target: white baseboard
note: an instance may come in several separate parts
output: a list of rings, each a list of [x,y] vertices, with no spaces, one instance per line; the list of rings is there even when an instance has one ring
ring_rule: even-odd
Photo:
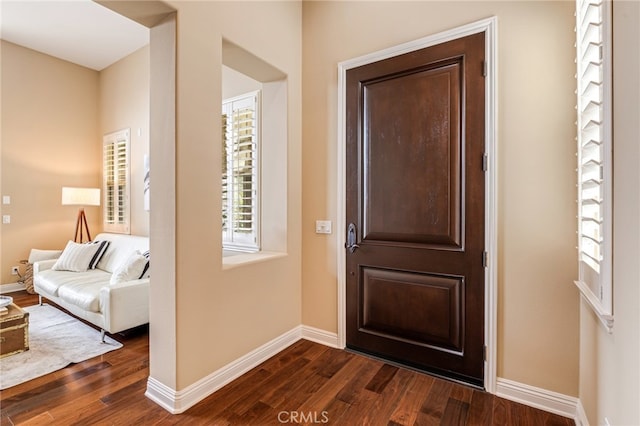
[[[580,402],[577,398],[554,392],[502,378],[497,378],[496,395],[503,398],[520,403],[549,412],[574,419],[578,425],[578,407]]]
[[[337,334],[325,331],[314,327],[302,325],[301,328],[301,338],[314,342],[335,348],[339,348],[338,343],[338,339]]]
[[[177,391],[165,385],[152,377],[149,377],[145,395],[172,414],[178,414],[183,412],[235,379],[288,347],[302,338],[302,326],[298,326],[249,353],[232,362],[182,390]]]
[[[177,396],[178,392],[166,385],[150,376],[149,375],[147,382],[147,389],[145,393],[145,396],[172,414],[178,414],[186,410],[188,408],[179,409],[177,402]]]
[[[0,285],[0,294],[10,293],[25,290],[26,288],[24,284],[23,283],[19,283],[15,282],[17,283],[12,283],[4,284]]]
[[[579,399],[577,404],[576,411],[576,415],[575,420],[576,426],[589,426],[589,422],[586,413],[582,404],[580,400]]]
[[[177,391],[160,382],[152,377],[148,377],[147,389],[145,395],[150,399],[171,413],[178,414],[183,412],[235,379],[288,347],[302,338],[337,349],[338,345],[337,334],[312,327],[301,325],[287,332],[207,376],[182,390]]]

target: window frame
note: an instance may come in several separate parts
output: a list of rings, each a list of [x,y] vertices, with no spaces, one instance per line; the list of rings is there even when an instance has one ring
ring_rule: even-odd
[[[130,234],[130,223],[131,205],[130,194],[131,190],[130,167],[130,129],[127,128],[104,135],[103,139],[102,154],[103,158],[102,162],[103,170],[103,230],[106,232]],[[107,154],[108,146],[112,145],[124,156],[124,163],[119,163],[113,160],[113,167],[110,168]],[[114,201],[110,202],[111,187],[119,186],[122,181],[123,191],[119,193],[114,190]],[[122,214],[117,214],[115,210],[118,205],[122,206]],[[118,215],[121,219],[115,219]]]
[[[260,212],[261,202],[261,143],[262,139],[261,130],[261,90],[256,90],[222,100],[222,120],[227,110],[227,117],[231,116],[229,123],[223,130],[222,138],[223,148],[223,158],[226,152],[226,167],[223,163],[223,173],[226,169],[227,191],[231,190],[231,196],[225,198],[224,182],[221,186],[222,196],[222,242],[223,250],[227,250],[251,253],[259,252],[261,248],[261,216]],[[251,104],[254,114],[252,162],[253,175],[252,190],[252,231],[248,234],[248,238],[241,232],[234,232],[233,226],[228,226],[225,230],[224,217],[224,212],[230,213],[228,223],[233,223],[235,219],[233,204],[233,190],[236,186],[234,180],[232,151],[229,146],[238,142],[233,138],[228,140],[226,128],[233,127],[234,103],[243,104]]]
[[[592,308],[608,331],[612,331],[614,318],[613,313],[613,186],[612,77],[612,53],[611,0],[576,0],[577,130],[577,161],[578,279],[575,283],[588,304]],[[596,129],[602,141],[596,142],[586,134],[592,134],[589,126]],[[600,176],[594,178],[587,169],[599,164]],[[598,53],[598,61],[588,60],[587,48]]]

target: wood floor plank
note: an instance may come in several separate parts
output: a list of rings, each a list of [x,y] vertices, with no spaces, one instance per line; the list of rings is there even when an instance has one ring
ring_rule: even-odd
[[[542,419],[541,423],[550,426],[575,426],[575,422],[571,419],[559,415],[538,410],[531,408],[535,413],[536,417]]]
[[[492,417],[492,425],[498,426],[499,425],[507,425],[509,420],[508,413],[508,401],[504,399],[500,398],[493,398]]]
[[[494,396],[486,392],[478,390],[473,390],[467,422],[469,426],[491,425],[493,417],[493,400]]]
[[[147,377],[131,376],[127,381],[123,383],[111,392],[99,398],[100,401],[107,405],[111,405],[131,397],[131,395],[137,395],[145,392],[147,383]]]
[[[144,364],[132,362],[128,365],[123,365],[116,368],[105,363],[109,367],[94,370],[92,374],[86,374],[71,383],[65,383],[63,386],[22,401],[14,406],[14,410],[20,408],[29,410],[26,414],[22,411],[11,412],[13,421],[21,421],[25,415],[30,416],[35,412],[49,411],[55,417],[59,412],[63,412],[70,406],[72,410],[83,404],[99,398],[103,394],[117,387],[126,385],[133,381],[144,379],[148,376],[148,370],[138,364]],[[30,408],[35,406],[38,408]]]
[[[233,425],[325,424],[341,426],[414,425],[464,424],[469,425],[529,425],[568,426],[574,423],[569,419],[499,398],[491,394],[349,352],[301,340],[228,384],[179,416],[171,414],[144,396],[149,370],[148,333],[144,328],[113,336],[124,344],[123,348],[0,392],[0,426],[29,425],[121,425],[138,424],[146,426]],[[37,297],[25,293],[15,298],[21,307],[37,303]]]
[[[95,358],[78,364],[72,364],[63,369],[47,375],[36,378],[18,386],[16,386],[0,391],[0,400],[5,401],[11,401],[16,395],[20,395],[20,399],[24,399],[26,395],[31,395],[43,393],[50,389],[58,387],[93,373],[96,369],[106,368],[110,365],[99,358]]]
[[[274,386],[276,386],[282,381],[282,377],[287,377],[299,371],[307,365],[309,361],[303,358],[299,358],[282,368],[282,376],[275,374],[263,381],[261,387],[265,389],[269,389]],[[244,398],[238,401],[227,409],[237,416],[243,416],[250,408],[255,406],[259,402],[263,394],[260,389],[255,389],[250,394],[246,394]]]
[[[453,383],[453,385],[450,396],[452,398],[462,402],[469,403],[471,402],[472,396],[474,391],[471,387],[462,385],[457,383]]]
[[[440,425],[453,426],[463,426],[467,424],[467,420],[469,408],[469,404],[450,397],[447,403],[440,421]]]
[[[532,418],[527,417],[527,411],[525,406],[521,404],[510,401],[506,404],[508,408],[507,421],[512,424],[516,422],[523,426],[535,426],[537,425],[533,422],[536,421]]]
[[[366,389],[379,394],[383,391],[388,383],[394,376],[399,368],[388,364],[383,364],[379,370],[369,383],[366,385]]]
[[[378,425],[387,425],[400,400],[404,398],[412,378],[416,373],[400,367],[393,375],[393,376],[386,384],[383,391],[379,394],[366,389],[367,392],[360,393],[363,398],[358,399],[349,411],[354,415],[353,420],[358,417],[362,420],[363,424]]]
[[[450,394],[453,387],[453,383],[446,381],[436,380],[435,384],[431,388],[423,403],[417,416],[415,424],[418,425],[432,425],[439,424],[449,399]]]
[[[353,354],[347,353],[349,352],[341,351],[336,349],[332,351],[332,357],[330,361],[318,371],[318,374],[326,378],[330,378],[346,364],[349,360],[353,359]]]
[[[56,421],[63,423],[65,422],[70,423],[90,417],[98,411],[108,409],[110,404],[113,404],[114,400],[113,395],[122,395],[124,389],[128,392],[124,398],[130,398],[134,395],[143,395],[145,391],[147,377],[144,372],[137,372],[137,373],[117,379],[109,383],[108,386],[103,386],[86,393],[81,388],[76,397],[65,403],[61,403],[48,409]],[[78,406],[85,407],[90,407],[94,410],[93,412],[83,409],[82,413],[78,413]]]
[[[55,421],[49,412],[44,412],[19,424],[22,426],[39,426],[44,425],[49,426]]]
[[[325,366],[330,363],[336,353],[335,349],[326,348],[327,350],[322,353],[310,363],[302,374],[296,375],[296,379],[286,386],[282,386],[272,395],[261,398],[262,401],[269,404],[275,409],[282,410],[296,410],[312,395],[316,393],[329,379],[325,372],[321,373]]]
[[[360,356],[351,356],[349,360],[344,364],[342,368],[334,373],[325,384],[306,400],[297,410],[301,412],[314,411],[322,411],[328,406],[342,388],[353,378],[358,376],[363,369],[367,367],[367,362],[365,358]]]
[[[248,409],[260,401],[260,399],[264,393],[261,388],[252,390],[254,392],[247,393],[243,399],[230,406],[228,410],[232,410],[234,414],[242,416]],[[286,377],[289,377],[303,368],[310,362],[302,357],[301,359],[296,360],[282,369],[281,374]],[[269,389],[279,384],[282,380],[282,376],[274,374],[262,383],[262,388]]]
[[[67,406],[63,409],[58,409],[53,417],[53,421],[49,424],[56,425],[68,425],[81,422],[89,423],[89,419],[94,418],[99,413],[107,409],[106,405],[99,400],[94,400],[90,402],[80,405]]]
[[[365,385],[375,379],[376,373],[379,373],[384,364],[377,360],[371,360],[367,359],[357,378],[344,386],[336,395],[336,399],[340,400],[348,404],[348,408],[342,414],[339,419],[339,424],[365,424],[370,423],[370,411],[374,408],[375,402],[380,398],[380,394],[367,389]]]
[[[269,417],[273,419],[273,421],[277,421],[277,414],[273,413],[272,408],[268,405],[258,400],[241,414],[235,413],[235,412],[230,415],[228,419],[230,424],[234,425],[245,424],[258,424],[257,420],[269,413]],[[267,423],[272,423],[270,422],[264,422]]]
[[[48,411],[55,415],[61,407],[75,406],[75,409],[84,402],[89,402],[97,398],[102,394],[118,384],[118,374],[111,374],[111,372],[106,370],[100,370],[92,376],[87,376],[82,379],[92,379],[89,381],[85,381],[83,386],[79,386],[72,390],[70,390],[65,387],[55,389],[52,391],[26,401],[27,404],[20,404],[22,411],[11,415],[12,419],[17,422],[22,422],[25,416],[29,416],[36,412]],[[139,373],[140,378],[146,377],[148,372],[144,371]],[[125,376],[128,380],[135,379],[135,376]],[[23,410],[28,407],[28,411]]]
[[[65,384],[65,387],[72,392],[78,389],[82,389],[86,391],[88,386],[96,387],[95,382],[100,381],[108,385],[124,377],[148,373],[148,362],[144,361],[141,362],[131,362],[127,364],[114,365],[108,364],[110,368],[106,368],[94,374],[83,377],[82,378]]]
[[[149,400],[138,400],[133,398],[129,398],[121,401],[95,413],[89,417],[81,419],[75,422],[69,423],[69,425],[79,426],[94,425],[144,425],[144,417],[151,417],[154,413],[158,413],[157,406]]]
[[[108,363],[99,363],[85,370],[79,371],[66,378],[54,381],[35,389],[32,389],[23,394],[14,395],[13,397],[2,400],[3,409],[12,420],[15,423],[27,420],[29,416],[37,415],[65,401],[72,401],[74,398],[65,385],[70,378],[81,380],[85,377],[91,376],[111,367]]]
[[[364,399],[369,399],[377,397],[379,395],[368,389],[367,385],[372,382],[384,367],[386,365],[376,360],[367,360],[367,361],[360,370],[358,375],[348,382],[339,390],[335,396],[335,398],[344,402],[350,405],[353,405]]]
[[[407,386],[406,394],[397,404],[389,419],[389,422],[396,425],[413,425],[415,422],[426,395],[428,395],[435,380],[433,377],[422,374],[414,374]]]
[[[333,399],[319,414],[321,419],[328,419],[327,424],[335,425],[344,424],[341,420],[343,416],[350,407],[350,404],[347,403],[338,399]]]
[[[261,368],[265,371],[270,370],[279,372],[279,375],[270,375],[262,380],[259,388],[253,388],[253,391],[245,393],[243,397],[225,406],[223,410],[219,411],[220,416],[227,418],[235,418],[242,416],[259,402],[265,393],[260,389],[271,389],[278,386],[282,381],[282,377],[290,377],[296,374],[311,361],[304,355],[313,348],[310,342],[300,341],[289,348],[283,355],[282,359],[278,360],[272,359],[262,364]],[[220,397],[224,398],[225,393],[230,392],[230,389],[222,388]],[[312,354],[308,357],[312,358],[316,355]]]
[[[281,407],[286,402],[291,400],[290,395],[297,389],[304,387],[310,386],[309,380],[310,381],[319,376],[316,374],[317,372],[318,365],[313,365],[313,360],[310,360],[310,362],[305,369],[299,370],[287,378],[281,384],[272,386],[270,389],[264,389],[263,393],[260,397],[260,401],[275,409]],[[300,393],[305,392],[301,388]]]
[[[201,401],[195,406],[191,408],[181,415],[182,419],[180,424],[199,424],[197,419],[204,418],[215,418],[220,415],[226,409],[254,392],[256,387],[260,387],[265,380],[272,376],[273,374],[258,366],[242,376]]]

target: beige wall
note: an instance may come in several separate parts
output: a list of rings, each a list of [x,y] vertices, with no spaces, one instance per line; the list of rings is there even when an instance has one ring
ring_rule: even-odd
[[[580,312],[580,398],[591,425],[604,424],[606,418],[611,425],[640,425],[640,317],[640,190],[640,84],[638,78],[640,71],[640,2],[615,1],[613,5],[614,39],[613,65],[614,99],[614,258],[613,266],[614,314],[613,332],[608,334],[588,305],[583,301]]]
[[[176,336],[176,246],[175,242],[176,202],[176,173],[175,166],[176,134],[176,15],[172,14],[150,30],[150,64],[152,72],[150,78],[150,157],[152,170],[162,170],[162,173],[156,173],[150,188],[151,195],[150,230],[150,249],[155,259],[163,259],[153,263],[153,283],[150,293],[150,369],[150,376],[173,389],[177,389]]]
[[[175,208],[172,199],[162,200],[163,187],[151,183],[152,212],[152,245],[175,244],[176,259],[169,258],[171,250],[163,250],[161,257],[154,250],[154,259],[161,263],[164,273],[159,278],[155,272],[151,292],[151,376],[174,389],[180,390],[254,349],[301,324],[301,239],[300,235],[301,199],[301,4],[293,2],[170,2],[177,11],[177,70],[175,159],[171,151],[151,140],[152,174],[156,164],[174,164],[175,181],[162,180],[168,189],[175,185]],[[224,269],[222,263],[220,222],[221,200],[220,188],[213,183],[220,181],[221,147],[220,119],[221,108],[222,44],[223,38],[243,48],[288,75],[288,96],[287,231],[286,256]],[[171,329],[165,334],[154,331],[154,324],[162,323]],[[161,316],[175,306],[175,320],[164,320]],[[165,227],[156,232],[156,225],[166,224],[176,223],[173,232]],[[159,300],[165,295],[175,293],[175,302]],[[152,34],[152,61],[154,56],[154,30]],[[174,170],[162,170],[170,176]]]
[[[97,187],[101,186],[101,155],[98,116],[99,77],[98,72],[2,41],[2,81],[1,93],[2,109],[1,194],[11,196],[11,205],[2,205],[2,215],[11,214],[11,224],[2,225],[0,271],[2,284],[17,282],[16,277],[10,275],[10,267],[29,257],[30,248],[53,249],[64,247],[66,241],[73,238],[77,207],[61,205],[61,190],[62,186]],[[101,230],[101,215],[99,207],[87,207],[86,211],[90,229],[94,235]]]
[[[149,79],[150,75],[149,54],[149,46],[146,46],[101,71],[100,76],[100,134],[103,135],[126,128],[130,128],[130,153],[131,157],[130,166],[131,234],[149,236],[149,212],[144,210],[143,199],[144,155],[149,153]]]
[[[303,2],[303,232],[303,324],[337,332],[336,255],[344,251],[334,238],[315,234],[313,224],[316,219],[337,220],[336,158],[337,66],[339,62],[495,15],[498,19],[498,127],[499,175],[498,344],[498,376],[569,395],[578,395],[578,296],[573,284],[577,268],[575,245],[575,112],[574,20],[573,2],[429,2]]]

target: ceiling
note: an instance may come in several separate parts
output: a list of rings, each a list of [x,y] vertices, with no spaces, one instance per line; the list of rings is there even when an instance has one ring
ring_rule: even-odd
[[[149,43],[149,29],[106,8],[90,0],[69,0],[65,1],[53,0],[0,0],[0,38],[13,43],[99,71],[105,68]]]

